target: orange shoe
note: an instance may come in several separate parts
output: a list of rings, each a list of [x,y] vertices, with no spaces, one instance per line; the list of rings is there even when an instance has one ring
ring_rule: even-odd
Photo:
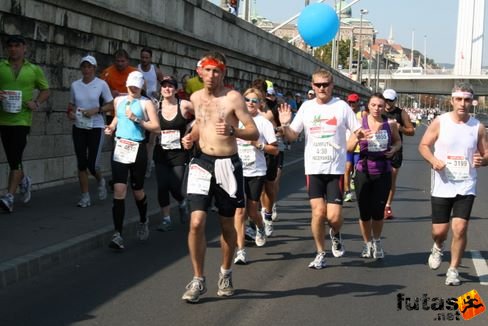
[[[384,219],[393,219],[394,217],[392,211],[391,206],[385,206],[384,215]]]

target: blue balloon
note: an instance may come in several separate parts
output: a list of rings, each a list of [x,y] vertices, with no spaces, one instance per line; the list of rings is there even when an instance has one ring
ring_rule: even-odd
[[[335,10],[327,4],[321,3],[314,3],[304,8],[298,19],[298,31],[303,40],[309,45],[313,47],[321,46],[326,44],[334,38],[339,28],[339,20]]]

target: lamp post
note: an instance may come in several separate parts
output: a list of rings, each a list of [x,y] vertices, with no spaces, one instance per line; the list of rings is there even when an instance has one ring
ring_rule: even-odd
[[[358,76],[357,80],[360,84],[362,82],[361,77],[362,65],[361,61],[362,57],[362,28],[363,16],[367,14],[368,14],[368,10],[364,9],[360,9],[360,31],[359,35],[358,54],[358,61],[357,59],[358,65],[357,71],[358,70],[357,78]]]

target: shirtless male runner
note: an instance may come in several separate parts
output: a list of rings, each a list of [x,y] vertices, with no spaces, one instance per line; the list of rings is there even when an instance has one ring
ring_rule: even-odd
[[[236,138],[253,141],[258,139],[259,133],[248,111],[243,97],[239,92],[225,88],[223,83],[226,61],[224,55],[217,52],[211,52],[204,55],[197,65],[198,73],[204,84],[204,88],[192,94],[190,99],[195,109],[195,123],[191,132],[182,139],[183,146],[188,149],[196,142],[199,150],[189,164],[187,175],[186,192],[191,205],[191,219],[188,240],[189,250],[194,273],[193,279],[187,286],[182,299],[192,303],[198,302],[201,295],[206,292],[206,287],[204,273],[204,265],[206,246],[205,230],[207,211],[211,204],[214,197],[218,211],[221,230],[222,265],[220,267],[217,296],[230,296],[234,294],[231,266],[236,244],[236,232],[234,226],[234,214],[237,207],[244,207],[245,203],[244,199],[243,176],[242,164],[238,156]],[[243,127],[238,127],[240,122]]]

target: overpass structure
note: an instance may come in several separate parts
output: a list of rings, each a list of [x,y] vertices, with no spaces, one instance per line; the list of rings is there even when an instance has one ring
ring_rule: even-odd
[[[411,94],[445,95],[450,94],[452,88],[456,82],[461,81],[469,82],[473,86],[476,96],[488,96],[488,71],[483,70],[481,75],[464,75],[454,74],[452,70],[429,70],[421,74],[396,73],[393,71],[385,69],[378,72],[372,72],[369,75],[367,69],[363,76],[370,81],[370,86],[374,91],[375,85],[379,84],[381,88],[394,88],[398,93]],[[378,83],[375,82],[377,78]]]

